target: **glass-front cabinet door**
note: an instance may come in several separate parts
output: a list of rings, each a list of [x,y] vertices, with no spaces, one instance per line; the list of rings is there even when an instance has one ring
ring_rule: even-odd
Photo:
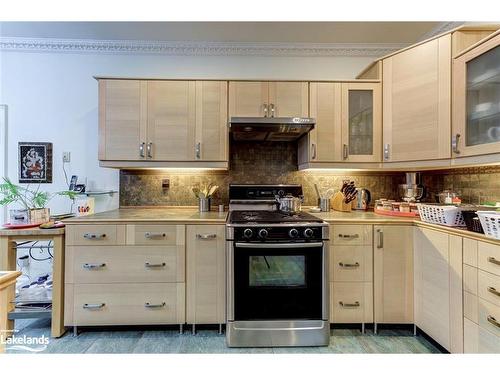
[[[455,59],[453,63],[454,84],[453,93],[453,121],[452,148],[454,157],[491,154],[500,152],[500,34],[497,34],[476,47]]]
[[[342,159],[349,162],[381,162],[381,104],[380,83],[342,83]]]

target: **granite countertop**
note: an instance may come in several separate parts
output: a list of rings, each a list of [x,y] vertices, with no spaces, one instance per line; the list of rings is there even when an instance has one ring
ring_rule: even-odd
[[[173,207],[171,208],[124,208],[98,213],[91,215],[66,219],[63,222],[68,225],[79,223],[110,222],[116,223],[137,221],[142,222],[164,222],[187,223],[195,223],[218,224],[225,223],[227,216],[227,212],[220,213],[215,211],[205,212],[199,212],[197,208],[187,207]]]
[[[143,222],[154,223],[159,222],[183,224],[225,224],[228,213],[226,212],[221,213],[214,211],[200,213],[196,207],[169,207],[167,208],[123,208],[81,217],[77,217],[64,220],[66,225],[77,224],[108,223],[139,222]],[[482,234],[473,232],[463,229],[435,224],[426,223],[416,218],[387,216],[377,214],[372,211],[359,211],[343,212],[331,211],[329,212],[311,213],[315,216],[324,220],[329,223],[346,224],[381,224],[386,225],[409,224],[414,224],[431,229],[435,229],[469,238],[485,241],[496,244],[500,244],[500,240],[489,238]],[[302,210],[309,213],[308,207]]]

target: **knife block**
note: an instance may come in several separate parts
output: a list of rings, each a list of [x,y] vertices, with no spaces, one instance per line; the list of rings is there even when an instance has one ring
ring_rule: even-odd
[[[332,199],[331,204],[331,208],[336,211],[346,212],[350,212],[352,208],[352,202],[346,203],[344,201],[345,197],[343,193],[341,192],[337,192]]]

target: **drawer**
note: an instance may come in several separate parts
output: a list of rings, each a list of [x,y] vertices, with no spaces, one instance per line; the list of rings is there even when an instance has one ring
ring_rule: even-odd
[[[478,242],[478,268],[484,271],[486,271],[500,276],[500,245],[496,245],[488,243],[482,242]]]
[[[331,233],[333,233],[332,237],[332,241],[334,245],[372,245],[372,225],[332,225]]]
[[[500,277],[480,270],[478,274],[478,296],[500,307]]]
[[[89,225],[84,224],[80,225],[66,225],[66,245],[87,246],[92,246],[99,245],[97,246],[110,245],[125,245],[125,225],[109,225],[105,224],[101,225]]]
[[[330,280],[335,282],[340,281],[356,281],[360,282],[365,281],[372,281],[373,267],[373,250],[371,246],[330,246]]]
[[[469,354],[477,354],[496,353],[500,353],[500,338],[479,326],[473,322],[467,319],[464,319],[464,353]]]
[[[495,335],[500,336],[500,307],[480,298],[478,300],[478,322],[479,326],[495,334]]]
[[[475,295],[477,295],[478,291],[478,269],[465,264],[463,266],[463,287],[464,291],[466,291]]]
[[[185,283],[157,283],[155,284],[76,284],[66,292],[73,294],[69,299],[73,301],[73,325],[137,325],[160,324],[180,324],[185,322]]]
[[[147,224],[143,225],[137,225],[127,225],[127,244],[132,245],[183,245],[185,242],[185,229],[184,225],[151,225]]]
[[[478,248],[478,241],[473,239],[463,238],[463,263],[475,267],[477,267]]]
[[[474,294],[464,291],[463,295],[464,299],[463,304],[464,302],[464,317],[465,317],[476,323],[478,323],[478,297]]]
[[[151,282],[184,282],[185,274],[185,256],[184,247],[180,246],[95,246],[91,247],[77,246],[68,246],[66,252],[66,283],[94,283]]]
[[[330,310],[330,318],[332,323],[373,323],[373,284],[370,282],[334,282],[330,284],[330,291],[331,295],[330,302],[331,303]]]

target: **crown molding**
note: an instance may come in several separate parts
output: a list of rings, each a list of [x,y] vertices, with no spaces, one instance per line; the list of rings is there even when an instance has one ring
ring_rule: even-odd
[[[288,43],[242,43],[208,42],[141,41],[123,40],[58,39],[43,38],[0,37],[0,50],[6,51],[49,52],[61,53],[68,52],[78,53],[149,54],[192,56],[245,56],[249,55],[262,56],[318,57],[343,56],[365,56],[376,57],[388,54],[407,46],[407,44],[394,43],[374,44],[342,44]]]

